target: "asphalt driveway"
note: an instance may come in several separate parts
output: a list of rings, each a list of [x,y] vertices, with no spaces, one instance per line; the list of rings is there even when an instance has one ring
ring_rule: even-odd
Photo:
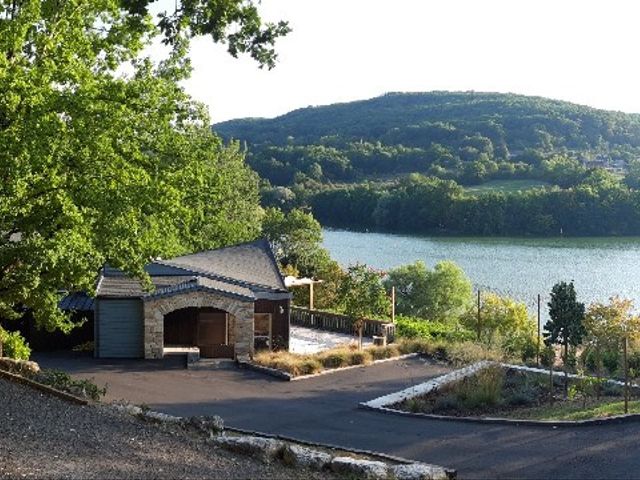
[[[101,360],[54,355],[39,355],[36,359],[44,367],[63,369],[79,377],[94,377],[97,384],[108,384],[107,400],[125,399],[137,404],[144,403],[157,410],[178,415],[216,414],[223,417],[227,425],[349,447],[372,450],[437,464],[457,469],[461,478],[618,478],[640,478],[640,423],[568,428],[510,426],[440,421],[391,416],[357,409],[357,403],[419,383],[447,371],[447,367],[416,359],[386,363],[295,382],[285,382],[254,372],[233,367],[207,371],[186,371],[176,362]]]

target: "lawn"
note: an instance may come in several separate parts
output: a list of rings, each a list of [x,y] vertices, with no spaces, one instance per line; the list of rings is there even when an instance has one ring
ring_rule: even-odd
[[[524,179],[526,180],[492,180],[482,184],[465,187],[466,191],[473,194],[478,194],[490,192],[502,192],[507,193],[520,191],[524,191],[536,188],[541,188],[549,186],[551,185],[547,182],[536,180]]]

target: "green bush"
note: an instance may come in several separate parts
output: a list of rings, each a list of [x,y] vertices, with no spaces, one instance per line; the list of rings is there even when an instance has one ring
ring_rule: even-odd
[[[90,380],[85,379],[79,380],[74,380],[65,372],[53,369],[44,370],[37,374],[36,379],[39,382],[50,386],[56,389],[67,392],[72,394],[90,398],[96,401],[106,394],[106,388],[100,388]]]
[[[367,350],[355,351],[350,352],[350,358],[349,360],[351,365],[363,365],[370,364],[373,360],[371,351]]]
[[[458,399],[466,408],[475,409],[487,406],[493,406],[499,404],[501,398],[505,377],[505,373],[502,367],[494,366],[479,371],[474,376],[464,379],[457,388],[457,395]]]
[[[31,353],[31,349],[19,332],[8,332],[5,330],[0,328],[0,340],[2,343],[3,351],[2,355],[11,358],[19,360],[29,360]]]
[[[346,349],[334,350],[330,350],[325,353],[320,355],[318,359],[322,364],[326,368],[338,368],[345,367],[350,365],[351,352]]]
[[[401,353],[400,349],[395,344],[391,344],[384,347],[374,347],[369,349],[370,352],[374,360],[378,360],[390,358],[399,356]]]
[[[463,341],[473,339],[474,334],[468,330],[455,325],[436,322],[414,317],[397,317],[396,322],[396,331],[398,336],[412,339],[416,338],[437,339],[452,341]]]

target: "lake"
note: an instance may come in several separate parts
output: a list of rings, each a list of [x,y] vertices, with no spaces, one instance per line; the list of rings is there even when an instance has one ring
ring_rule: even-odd
[[[431,268],[440,260],[453,260],[464,269],[477,288],[511,296],[526,303],[531,311],[535,311],[536,296],[541,293],[543,302],[548,301],[551,288],[557,282],[574,280],[579,299],[587,304],[593,301],[606,301],[610,296],[617,295],[633,299],[640,308],[640,238],[621,237],[599,238],[490,238],[428,237],[379,233],[366,233],[324,229],[324,245],[335,259],[345,266],[356,262],[365,263],[373,267],[385,270],[422,259]],[[543,303],[543,312],[547,309]]]

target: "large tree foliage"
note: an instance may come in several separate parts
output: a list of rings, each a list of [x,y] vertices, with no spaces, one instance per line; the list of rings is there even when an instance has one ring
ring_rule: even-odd
[[[436,264],[433,270],[428,269],[422,260],[415,263],[401,266],[389,271],[384,283],[388,293],[394,286],[396,290],[396,312],[401,315],[415,316],[434,321],[445,321],[456,320],[468,308],[472,301],[472,287],[471,282],[462,269],[453,262],[449,261],[443,261]]]
[[[530,316],[526,304],[505,296],[500,296],[491,292],[486,292],[481,297],[480,315],[478,316],[477,306],[472,306],[461,318],[462,325],[469,330],[479,334],[479,340],[488,345],[499,345],[506,353],[518,354],[525,360],[535,356],[535,346],[534,337],[535,325]]]
[[[362,347],[362,332],[365,319],[378,319],[389,315],[391,305],[381,281],[382,273],[362,264],[356,264],[349,267],[346,275],[342,281],[339,290],[338,299],[344,313],[353,319],[353,325],[359,336],[359,346]]]
[[[210,248],[254,237],[258,232],[257,180],[245,165],[236,144],[226,147],[209,130],[209,120],[202,107],[191,100],[177,83],[189,74],[188,60],[184,55],[189,37],[210,32],[215,41],[228,41],[232,53],[246,51],[268,67],[275,58],[270,46],[286,26],[261,26],[253,2],[237,0],[213,0],[205,2],[178,2],[176,13],[155,25],[147,13],[148,1],[86,0],[5,0],[0,3],[0,235],[0,317],[14,317],[17,308],[29,307],[40,326],[65,329],[71,326],[57,307],[60,289],[92,291],[97,271],[105,262],[144,278],[143,265],[152,257],[169,256],[203,248]],[[174,47],[168,58],[157,64],[141,56],[142,49],[160,32]]]
[[[545,343],[552,345],[560,345],[563,349],[563,364],[565,375],[565,394],[568,389],[568,375],[569,347],[575,347],[579,345],[586,333],[584,325],[585,309],[584,303],[578,302],[575,288],[573,282],[559,282],[552,287],[551,298],[548,304],[550,318],[546,323],[544,327]]]
[[[630,346],[636,346],[640,336],[640,317],[634,314],[634,306],[631,300],[616,297],[612,297],[607,304],[597,303],[590,305],[586,315],[585,322],[587,330],[587,339],[590,340],[590,345],[596,349],[598,364],[598,375],[601,370],[601,353],[604,348],[611,347],[622,350],[622,369],[625,385],[624,393],[625,407],[625,414],[628,410],[629,394],[629,380],[628,355]]]

